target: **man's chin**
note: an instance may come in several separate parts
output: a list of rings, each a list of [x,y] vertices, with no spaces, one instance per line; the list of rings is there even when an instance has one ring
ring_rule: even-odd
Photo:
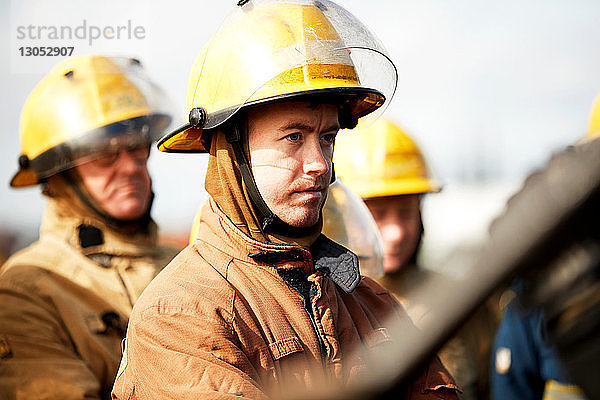
[[[108,210],[107,211],[112,217],[118,220],[125,221],[134,221],[139,219],[143,217],[146,213],[148,205],[143,202],[131,199],[131,200],[122,201],[119,205]]]
[[[288,215],[280,216],[280,218],[284,222],[293,227],[298,228],[309,228],[313,226],[318,223],[319,219],[319,214],[314,215],[311,211],[310,213],[298,213],[294,215]]]
[[[402,261],[399,257],[384,257],[383,268],[384,266],[384,273],[387,274],[394,274],[399,272],[403,270],[405,266],[406,263]]]

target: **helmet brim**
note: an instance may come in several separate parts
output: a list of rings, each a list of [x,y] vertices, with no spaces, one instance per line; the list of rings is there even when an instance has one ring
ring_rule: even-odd
[[[11,180],[10,186],[15,188],[31,186],[38,184],[44,179],[83,163],[91,161],[103,154],[123,148],[129,148],[142,145],[148,145],[157,140],[158,137],[171,122],[171,117],[166,114],[157,113],[128,119],[97,128],[80,136],[71,139],[49,149],[32,159],[28,159],[20,168]]]
[[[236,111],[229,109],[221,111],[224,115],[228,115],[224,122],[240,111],[280,102],[291,102],[314,101],[339,105],[346,104],[349,108],[352,118],[356,120],[373,112],[383,105],[386,99],[382,93],[374,89],[359,87],[338,87],[283,94],[269,98],[249,102],[241,106],[231,107]],[[206,129],[195,127],[188,123],[166,135],[158,141],[157,146],[160,151],[171,153],[204,153],[209,152],[210,140],[216,128]]]

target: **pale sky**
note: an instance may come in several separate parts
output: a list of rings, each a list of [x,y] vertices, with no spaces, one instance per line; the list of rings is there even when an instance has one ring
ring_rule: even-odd
[[[460,0],[452,2],[441,0],[340,0],[341,4],[358,16],[376,33],[387,48],[399,72],[398,89],[386,115],[403,125],[421,146],[436,176],[448,185],[481,181],[502,182],[519,180],[546,160],[550,154],[584,135],[592,101],[600,89],[600,2],[594,0],[564,1],[553,0],[505,1]],[[11,190],[7,184],[16,170],[19,151],[18,129],[20,109],[29,92],[58,58],[27,59],[18,55],[18,46],[36,45],[16,38],[16,26],[29,24],[78,25],[85,19],[89,25],[122,25],[129,21],[144,28],[144,40],[97,40],[91,47],[75,42],[77,54],[97,53],[135,56],[141,60],[151,76],[171,97],[178,121],[183,120],[187,79],[194,58],[237,0],[199,1],[125,1],[1,0],[0,49],[2,53],[0,105],[4,127],[1,132],[0,166],[0,223],[4,228],[37,230],[43,209],[43,201],[38,189]],[[153,216],[166,231],[188,230],[197,207],[204,195],[203,184],[205,156],[160,154],[155,150],[150,162],[156,196]],[[69,45],[57,40],[54,45]]]

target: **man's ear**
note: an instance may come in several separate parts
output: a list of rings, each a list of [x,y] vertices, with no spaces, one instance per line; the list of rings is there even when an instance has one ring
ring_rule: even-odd
[[[354,129],[358,123],[358,119],[353,116],[351,108],[348,103],[342,103],[338,108],[338,121],[341,129]]]

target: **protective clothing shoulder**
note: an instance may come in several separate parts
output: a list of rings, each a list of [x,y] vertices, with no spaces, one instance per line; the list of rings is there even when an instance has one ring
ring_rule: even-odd
[[[156,246],[156,226],[151,223],[149,232],[127,237],[111,230],[90,212],[83,213],[81,208],[65,198],[51,198],[48,203],[41,229],[40,240],[11,257],[0,269],[0,390],[8,399],[59,398],[63,399],[108,398],[121,354],[120,343],[124,335],[131,308],[145,287],[164,265],[176,254],[176,249]]]
[[[113,397],[118,399],[191,398],[279,398],[286,393],[301,393],[331,387],[344,387],[368,377],[367,360],[375,353],[388,351],[393,339],[390,326],[405,322],[404,329],[413,329],[400,306],[387,290],[369,278],[360,278],[349,251],[321,235],[309,250],[298,245],[261,242],[242,232],[218,208],[210,198],[201,211],[198,238],[176,257],[148,287],[135,306],[131,316],[125,350],[113,391]],[[456,388],[443,368],[435,363],[430,376],[438,376],[434,387],[421,385],[412,399],[438,398],[439,391]],[[441,398],[456,398],[454,391],[442,393]]]

